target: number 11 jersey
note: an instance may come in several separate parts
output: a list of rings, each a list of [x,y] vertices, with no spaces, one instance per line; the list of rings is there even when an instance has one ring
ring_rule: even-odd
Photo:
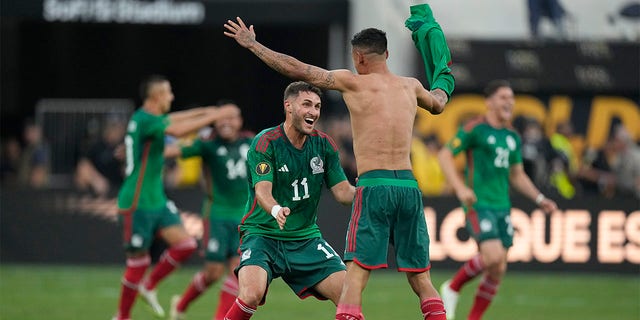
[[[340,182],[345,181],[346,177],[340,163],[338,149],[334,141],[326,133],[316,130],[307,137],[302,149],[295,148],[288,139],[285,134],[283,125],[261,131],[254,139],[248,152],[247,161],[247,167],[250,172],[249,178],[250,194],[240,228],[241,238],[250,235],[259,235],[280,240],[300,240],[313,238],[321,236],[317,223],[317,207],[320,199],[323,186],[330,188]],[[281,207],[290,207],[291,212],[287,219],[283,230],[280,230],[275,218],[258,204],[255,192],[255,185],[263,180],[272,182],[272,195]]]

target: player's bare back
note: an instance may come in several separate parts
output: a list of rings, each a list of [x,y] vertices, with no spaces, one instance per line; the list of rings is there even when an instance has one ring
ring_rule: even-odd
[[[358,174],[377,169],[398,170],[411,169],[410,156],[410,149],[414,119],[417,111],[415,79],[397,76],[390,73],[374,73],[363,75],[354,75],[353,88],[341,91],[351,115],[352,130],[354,141],[354,152],[358,166]]]

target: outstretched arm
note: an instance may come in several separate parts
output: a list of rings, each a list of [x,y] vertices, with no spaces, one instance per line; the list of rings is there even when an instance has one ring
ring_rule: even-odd
[[[261,181],[255,184],[255,193],[258,203],[266,212],[270,213],[276,220],[281,230],[283,229],[287,218],[290,213],[290,208],[286,207],[281,207],[275,199],[272,194],[272,190],[273,184],[269,181]]]
[[[234,106],[229,105],[221,107],[210,107],[202,108],[206,111],[202,113],[196,112],[191,114],[182,112],[183,113],[174,118],[173,113],[169,113],[170,125],[165,129],[165,133],[171,135],[178,137],[181,137],[187,134],[195,131],[213,122],[222,118],[232,116],[239,113],[239,109]]]
[[[351,205],[353,201],[355,193],[355,187],[345,180],[335,185],[330,189],[336,201],[344,205]]]
[[[274,51],[256,41],[256,35],[254,31],[253,25],[247,27],[241,18],[237,16],[237,22],[229,20],[223,26],[228,30],[223,33],[229,37],[234,39],[243,47],[247,48],[271,68],[280,73],[290,78],[305,81],[311,84],[324,89],[342,90],[345,87],[340,78],[352,74],[347,70],[339,70],[331,71],[312,65],[304,63],[291,56]]]
[[[210,107],[196,107],[198,108],[187,109],[189,110],[177,111],[170,112],[169,115],[171,122],[182,121],[188,119],[201,117],[206,116],[207,112]]]

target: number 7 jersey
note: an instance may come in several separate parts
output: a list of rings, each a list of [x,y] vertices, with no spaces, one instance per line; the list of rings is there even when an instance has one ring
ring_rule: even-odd
[[[317,130],[307,137],[302,149],[295,148],[285,135],[283,125],[263,130],[255,137],[248,152],[247,161],[247,168],[250,172],[249,178],[250,194],[246,209],[246,213],[241,222],[240,229],[242,237],[254,234],[281,240],[300,240],[313,238],[322,236],[316,223],[317,219],[317,207],[320,199],[323,186],[330,188],[340,182],[345,181],[346,177],[340,163],[337,147],[334,141],[326,134]],[[261,181],[272,181],[272,195],[280,206],[290,208],[291,212],[287,219],[283,230],[280,230],[274,217],[257,203],[255,192],[255,185]]]
[[[522,163],[520,137],[515,131],[509,128],[495,128],[488,124],[483,116],[471,120],[458,130],[456,135],[446,146],[456,155],[464,150],[467,158],[467,165],[465,169],[465,183],[474,190],[477,198],[476,208],[507,209],[511,207],[509,195],[509,182],[510,166]]]

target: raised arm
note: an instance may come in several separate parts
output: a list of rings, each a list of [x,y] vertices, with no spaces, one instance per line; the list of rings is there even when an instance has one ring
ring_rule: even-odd
[[[329,89],[342,91],[347,88],[349,79],[354,76],[349,70],[335,70],[331,71],[312,65],[302,62],[291,56],[271,50],[257,41],[253,25],[247,27],[241,18],[237,16],[237,22],[229,20],[223,26],[228,30],[223,33],[229,37],[235,39],[239,45],[248,49],[270,67],[276,71],[292,79],[305,81],[318,87],[325,89]]]
[[[169,113],[170,125],[165,129],[165,133],[178,137],[180,137],[197,130],[217,120],[225,117],[232,116],[240,112],[236,106],[227,105],[227,106],[217,108],[215,107],[205,107],[206,111],[202,114],[195,112],[190,116],[186,116],[186,114],[179,115],[174,118],[173,113]]]
[[[443,112],[446,104],[448,100],[448,97],[446,93],[440,89],[436,89],[432,91],[429,91],[423,87],[421,83],[417,79],[413,79],[418,103],[418,106],[428,111],[433,114],[439,114]]]
[[[169,113],[169,117],[171,121],[171,122],[182,121],[187,119],[206,116],[208,109],[212,108],[214,107],[196,107],[198,108],[193,108],[186,110],[180,111],[176,111]]]

